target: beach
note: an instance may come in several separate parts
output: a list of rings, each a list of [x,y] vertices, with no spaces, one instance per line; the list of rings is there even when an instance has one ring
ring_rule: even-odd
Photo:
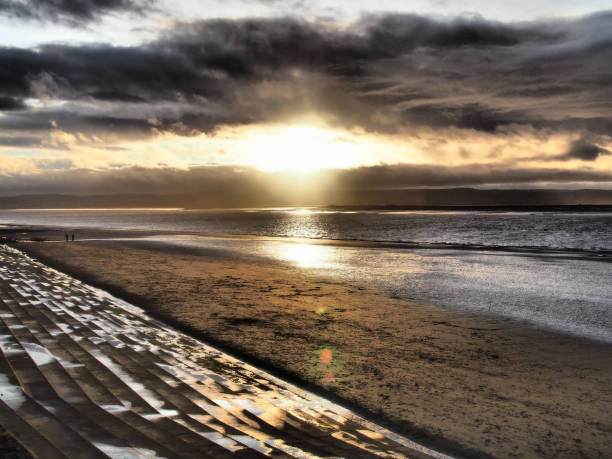
[[[1,448],[12,457],[77,458],[116,458],[129,459],[185,457],[203,458],[308,457],[398,457],[446,459],[450,458],[379,426],[332,402],[295,386],[150,317],[142,309],[51,268],[3,244],[0,250],[0,418],[9,435],[13,435],[31,455],[3,440]]]
[[[0,59],[0,454],[21,455],[13,439],[34,457],[211,458],[231,457],[362,458],[612,458],[612,2],[532,0],[526,5],[508,1],[252,0],[0,0],[4,38]]]
[[[76,243],[59,242],[64,233],[36,233],[21,235],[21,239],[45,238],[45,242],[22,242],[14,245],[47,264],[134,303],[165,322],[299,384],[338,401],[408,437],[460,457],[605,457],[612,448],[612,347],[605,343],[530,327],[508,320],[447,310],[398,298],[356,280],[349,282],[319,275],[298,267],[252,257],[238,257],[219,250],[171,250],[162,244],[132,243],[117,237],[119,233],[81,231]]]

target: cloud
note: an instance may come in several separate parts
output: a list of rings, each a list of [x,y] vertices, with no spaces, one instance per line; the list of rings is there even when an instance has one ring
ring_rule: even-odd
[[[496,131],[498,127],[513,124],[522,124],[528,115],[524,112],[516,110],[505,111],[497,109],[493,107],[488,107],[475,103],[468,103],[461,105],[455,105],[449,106],[434,104],[424,104],[415,106],[405,110],[402,117],[408,122],[435,128],[452,126],[457,127],[492,133]]]
[[[0,96],[0,111],[21,110],[25,109],[26,107],[22,100],[17,99],[12,97]]]
[[[26,147],[37,147],[41,145],[41,140],[39,137],[29,136],[0,136],[0,146]]]
[[[576,159],[586,161],[596,161],[600,156],[612,154],[609,150],[608,150],[592,143],[587,138],[582,138],[573,142],[566,153],[557,157],[557,159],[568,160]]]
[[[36,165],[39,169],[44,170],[48,170],[69,169],[74,166],[73,162],[69,159],[62,158],[58,159],[45,158],[41,158],[36,160]]]
[[[432,165],[412,165],[404,164],[363,167],[344,171],[338,171],[338,179],[344,186],[356,189],[401,189],[415,187],[448,187],[511,184],[529,184],[549,182],[556,183],[564,183],[584,181],[599,182],[607,182],[611,180],[612,173],[587,170],[573,170],[550,168],[507,168],[493,163],[488,164],[469,164],[455,167]]]
[[[143,103],[147,101],[143,98],[125,92],[117,91],[111,91],[100,90],[92,92],[88,94],[95,99],[109,101],[122,102],[126,102]]]
[[[142,13],[152,4],[152,0],[0,0],[0,13],[15,18],[30,20],[61,22],[67,22],[76,25],[91,21],[106,13],[113,11]]]
[[[73,136],[98,137],[100,144],[151,138],[169,133],[187,137],[204,133],[215,136],[225,126],[286,122],[309,115],[331,126],[397,136],[408,143],[431,146],[429,157],[435,157],[435,146],[478,135],[492,143],[512,142],[525,131],[533,138],[586,136],[608,139],[593,145],[609,145],[612,132],[612,15],[605,12],[581,18],[524,23],[498,23],[479,18],[439,20],[413,15],[369,15],[350,25],[295,18],[212,20],[176,24],[156,40],[136,46],[117,47],[104,44],[50,44],[31,49],[0,47],[0,129],[5,139],[41,139],[58,129]],[[135,8],[143,2],[85,2],[90,13],[69,13],[86,18],[114,8]],[[581,154],[559,151],[563,159],[576,158],[589,159],[589,149],[583,146]],[[49,2],[53,7],[68,11],[68,2]],[[595,159],[605,152],[595,151]]]

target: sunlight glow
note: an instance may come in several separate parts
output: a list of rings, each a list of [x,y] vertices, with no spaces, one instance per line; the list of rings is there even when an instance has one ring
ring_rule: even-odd
[[[316,169],[355,167],[362,162],[360,149],[351,139],[336,132],[313,126],[299,125],[286,128],[282,131],[263,135],[253,141],[252,148],[256,155],[253,164],[261,170],[269,172],[284,171],[310,171]]]

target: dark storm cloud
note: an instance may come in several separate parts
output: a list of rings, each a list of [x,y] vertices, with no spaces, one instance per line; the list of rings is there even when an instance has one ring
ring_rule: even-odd
[[[58,130],[66,132],[80,133],[92,136],[102,134],[109,134],[120,135],[122,139],[129,139],[145,137],[161,132],[168,132],[183,136],[194,136],[206,132],[213,131],[219,123],[235,124],[246,123],[250,121],[246,116],[241,120],[236,115],[226,118],[219,114],[212,115],[200,112],[186,112],[168,113],[166,117],[144,118],[123,116],[119,113],[108,115],[103,113],[97,114],[82,113],[75,117],[75,113],[64,110],[49,110],[36,113],[26,112],[18,116],[0,117],[0,131],[16,131],[20,132],[35,131],[44,131],[48,133]]]
[[[37,147],[41,145],[41,140],[39,137],[29,136],[0,136],[0,146],[25,147]]]
[[[570,86],[557,85],[553,84],[551,85],[541,85],[543,86],[534,85],[533,87],[513,88],[503,92],[500,95],[505,97],[538,98],[572,94],[578,92],[578,88]]]
[[[46,45],[33,50],[0,47],[0,98],[17,102],[26,98],[69,101],[61,109],[29,109],[29,127],[61,118],[62,129],[70,132],[91,131],[133,130],[134,135],[151,135],[164,130],[186,135],[211,131],[221,124],[239,124],[283,120],[295,114],[314,112],[333,124],[381,132],[450,127],[502,134],[519,126],[556,131],[592,132],[603,135],[612,135],[612,13],[602,13],[575,20],[505,24],[478,19],[440,21],[413,15],[368,16],[347,28],[289,18],[269,19],[213,20],[181,24],[156,41],[139,46],[117,47],[106,45]],[[4,125],[18,126],[23,117],[15,111],[3,119]],[[136,3],[117,2],[127,7]]]
[[[26,112],[20,115],[0,117],[0,131],[45,131],[49,132],[58,129],[84,133],[94,135],[101,132],[113,132],[119,134],[148,134],[156,127],[151,122],[143,119],[114,116],[80,114],[76,115],[67,111],[55,110],[36,112]]]
[[[608,155],[612,152],[608,150],[590,142],[588,139],[582,138],[572,143],[566,153],[556,158],[559,159],[566,160],[577,159],[587,161],[594,161],[603,155]]]
[[[523,123],[527,116],[526,112],[516,111],[505,111],[494,108],[483,106],[479,104],[468,104],[456,106],[448,106],[432,104],[428,104],[418,105],[408,109],[403,112],[403,118],[408,122],[436,128],[452,126],[486,132],[495,132],[498,127],[506,125]]]
[[[100,90],[89,93],[89,95],[95,99],[101,100],[121,102],[135,102],[133,103],[147,102],[144,98],[133,95],[128,93],[117,91],[108,91]]]
[[[10,97],[0,96],[0,111],[19,110],[26,108],[25,105],[21,100]]]
[[[75,24],[91,21],[99,16],[112,11],[128,11],[142,13],[154,2],[150,0],[0,0],[0,15],[5,15],[21,19],[32,19],[42,21],[60,21]]]

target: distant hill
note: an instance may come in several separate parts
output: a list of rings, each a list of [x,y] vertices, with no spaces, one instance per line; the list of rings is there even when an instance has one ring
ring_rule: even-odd
[[[253,196],[240,193],[230,194],[189,194],[171,195],[137,194],[80,195],[50,194],[0,196],[0,209],[30,208],[166,208],[170,207],[191,208],[229,208],[252,207],[306,206],[399,207],[455,207],[459,206],[488,207],[593,205],[600,206],[612,205],[612,190],[585,189],[575,190],[530,189],[514,190],[485,190],[469,188],[441,188],[435,189],[381,190],[369,190],[337,192],[317,197],[317,201],[305,200],[297,201],[270,194]]]
[[[585,189],[575,190],[529,189],[506,190],[494,189],[485,190],[470,188],[446,188],[442,189],[379,190],[369,190],[365,192],[353,193],[350,200],[352,205],[373,206],[410,206],[429,207],[452,206],[479,206],[484,207],[533,206],[586,205],[612,205],[612,190]]]

